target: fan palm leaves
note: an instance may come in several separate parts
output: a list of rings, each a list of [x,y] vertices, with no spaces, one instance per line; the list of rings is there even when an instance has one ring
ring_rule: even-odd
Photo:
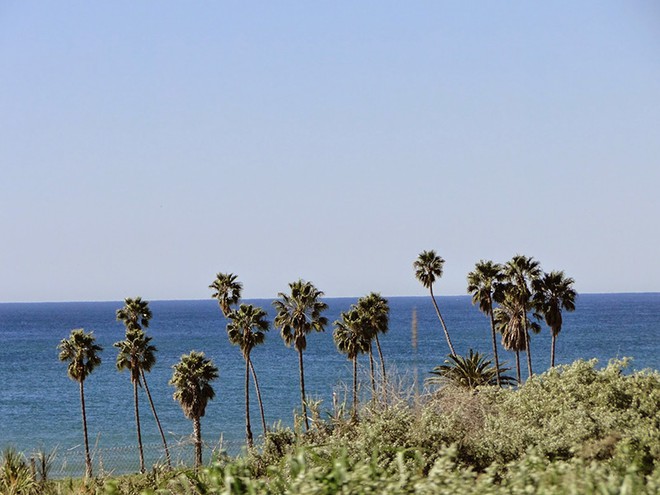
[[[473,390],[480,386],[505,384],[503,385],[511,385],[515,384],[515,379],[505,374],[510,369],[505,367],[496,368],[491,361],[481,354],[470,349],[468,355],[464,357],[451,355],[444,362],[444,364],[435,367],[430,373],[434,376],[427,379],[427,383],[443,385],[449,383],[460,388]]]
[[[237,275],[230,273],[217,273],[216,278],[208,287],[214,290],[211,296],[212,298],[216,299],[225,318],[229,316],[233,306],[237,305],[241,299],[242,285],[237,279]]]
[[[83,329],[73,329],[68,339],[63,339],[58,346],[59,351],[59,360],[63,362],[68,362],[67,372],[69,377],[73,380],[79,383],[85,453],[86,475],[88,478],[92,476],[92,466],[89,448],[87,423],[85,403],[84,381],[95,368],[101,364],[101,359],[99,355],[103,348],[96,344],[93,332],[86,333]]]
[[[562,315],[562,310],[571,311],[575,311],[575,301],[577,297],[577,293],[573,287],[574,281],[571,277],[566,277],[563,271],[553,271],[549,273],[545,273],[539,278],[534,281],[533,286],[534,294],[533,298],[534,306],[537,312],[544,317],[546,323],[550,329],[552,338],[551,347],[551,367],[555,367],[555,350],[556,340],[561,330],[563,322]]]
[[[324,293],[319,290],[310,282],[299,280],[289,284],[290,294],[278,293],[279,299],[272,303],[277,312],[274,322],[275,326],[280,328],[280,333],[285,345],[294,347],[298,353],[299,359],[299,370],[302,412],[307,430],[309,429],[305,396],[304,374],[303,353],[307,345],[307,335],[313,331],[322,332],[329,321],[322,314],[327,308],[327,304],[320,300]]]
[[[345,355],[352,362],[353,372],[353,403],[352,414],[354,418],[357,417],[357,355],[369,352],[371,340],[369,333],[365,329],[365,322],[360,312],[356,307],[352,307],[349,311],[341,313],[341,319],[334,322],[335,329],[332,335],[338,350]]]
[[[134,298],[125,298],[124,302],[124,306],[116,311],[116,319],[123,322],[127,330],[133,330],[137,329],[148,328],[150,320],[152,319],[152,313],[148,305],[148,301],[143,301],[141,297]]]
[[[433,304],[442,327],[452,356],[456,354],[443,318],[439,310],[433,291],[433,285],[437,278],[441,278],[443,271],[444,259],[438,255],[433,249],[429,251],[423,251],[413,263],[416,277],[425,288],[429,289]]]
[[[187,355],[183,355],[178,363],[173,366],[173,375],[168,384],[175,386],[175,391],[173,395],[174,400],[178,401],[186,417],[193,421],[193,432],[195,447],[195,464],[198,468],[202,463],[202,450],[201,419],[204,415],[208,402],[215,397],[215,391],[210,383],[218,377],[218,368],[201,352],[192,351]]]
[[[475,266],[474,270],[468,274],[467,279],[468,282],[467,291],[472,294],[472,303],[479,306],[480,311],[490,317],[493,352],[495,364],[494,368],[496,372],[497,384],[501,385],[500,381],[499,370],[500,367],[496,337],[496,331],[493,310],[494,297],[495,293],[501,290],[501,284],[504,278],[501,265],[490,261],[480,260]]]
[[[371,340],[373,339],[376,343],[381,369],[383,385],[386,385],[386,373],[385,364],[379,340],[379,333],[386,334],[389,329],[389,305],[387,300],[378,293],[373,292],[368,295],[363,297],[358,300],[356,307],[364,323],[364,329],[370,339],[369,348],[370,363],[372,363],[372,349]],[[371,372],[373,385],[373,366]],[[387,390],[384,386],[382,390]]]
[[[249,374],[251,366],[254,373],[255,385],[257,388],[256,373],[253,369],[250,354],[254,347],[263,343],[265,339],[265,332],[269,330],[269,323],[266,318],[266,312],[261,308],[246,304],[241,304],[238,310],[229,313],[229,317],[230,321],[227,325],[227,332],[230,343],[239,346],[243,355],[246,364],[245,373],[245,404],[246,426],[246,438],[248,447],[253,447],[253,438],[250,421],[249,402]],[[266,432],[265,420],[263,416],[263,405],[260,398],[260,394],[258,394],[259,403],[262,414],[262,420],[265,436]]]
[[[518,304],[525,315],[532,309],[531,293],[531,283],[541,275],[540,263],[531,257],[520,255],[516,255],[504,265],[504,273],[508,283],[502,289],[518,300]],[[529,334],[530,327],[527,316],[523,319],[524,325],[524,337],[526,341],[526,350],[529,377],[533,375],[532,365],[531,346]],[[535,330],[540,327],[534,327]]]

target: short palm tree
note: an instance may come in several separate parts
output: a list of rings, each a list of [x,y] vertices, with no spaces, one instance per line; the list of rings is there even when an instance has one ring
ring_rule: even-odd
[[[149,307],[149,302],[144,300],[139,296],[135,298],[126,298],[124,301],[124,306],[116,311],[116,316],[117,320],[122,321],[126,328],[126,333],[127,339],[129,331],[141,330],[148,327],[153,315]],[[155,354],[157,349],[151,345],[151,355],[148,360],[144,362],[139,371],[141,383],[144,387],[152,413],[154,417],[164,448],[168,467],[171,468],[171,458],[165,435],[152,398],[146,377],[146,372],[150,372],[156,361]],[[149,336],[147,343],[151,340]]]
[[[247,443],[250,448],[253,446],[253,438],[250,421],[249,400],[249,374],[251,366],[254,373],[255,382],[255,386],[258,390],[256,379],[256,373],[253,368],[250,356],[251,351],[255,346],[263,343],[265,339],[265,332],[269,330],[269,324],[266,312],[261,308],[246,304],[241,304],[238,310],[229,313],[229,317],[230,321],[227,325],[227,332],[230,343],[239,346],[245,361],[245,404],[246,426],[246,437]],[[263,415],[263,405],[261,401],[260,394],[258,394],[259,405],[262,415],[262,424],[264,431],[264,435],[266,435],[265,419]]]
[[[79,383],[84,439],[86,470],[86,477],[92,477],[92,466],[89,448],[87,422],[85,404],[84,381],[95,368],[101,364],[101,359],[99,354],[102,350],[101,346],[95,344],[95,338],[92,332],[85,333],[83,329],[76,329],[71,332],[69,339],[63,339],[58,346],[59,352],[59,360],[63,362],[68,362],[67,374],[73,380]]]
[[[169,384],[175,387],[173,398],[180,403],[185,416],[193,421],[193,432],[195,447],[195,464],[197,468],[202,465],[202,453],[201,420],[204,415],[208,401],[215,397],[215,392],[210,383],[218,377],[218,369],[210,359],[206,358],[202,352],[191,351],[190,355],[183,355],[178,363],[173,366],[174,371]]]
[[[217,300],[223,315],[227,318],[232,310],[232,306],[237,305],[241,298],[242,284],[237,279],[237,275],[230,273],[217,273],[216,278],[209,287],[214,290],[211,297]]]
[[[575,302],[577,294],[573,287],[574,279],[565,276],[563,271],[553,271],[550,273],[544,273],[543,276],[535,280],[533,284],[534,295],[533,300],[536,311],[544,317],[546,323],[550,329],[552,337],[551,350],[551,367],[555,367],[555,350],[556,340],[561,330],[563,321],[562,316],[562,309],[570,312],[575,310]]]
[[[307,345],[307,335],[313,331],[322,332],[329,321],[322,314],[327,308],[327,304],[320,300],[324,293],[319,290],[310,282],[299,280],[289,284],[290,294],[278,293],[279,300],[274,301],[273,305],[277,312],[274,322],[275,326],[280,328],[281,336],[287,346],[293,346],[299,354],[299,370],[302,412],[307,430],[309,430],[305,394],[303,353]]]
[[[352,361],[353,373],[353,403],[352,414],[353,418],[357,418],[357,359],[358,355],[368,352],[370,348],[371,340],[369,333],[365,331],[365,323],[359,311],[356,307],[352,307],[349,311],[341,313],[341,319],[334,322],[335,328],[333,334],[333,338],[338,349],[341,353],[346,354],[347,358]]]
[[[515,255],[511,260],[504,265],[504,274],[508,283],[503,287],[507,292],[518,300],[518,304],[525,314],[523,321],[524,325],[524,336],[526,343],[525,347],[527,356],[528,371],[530,378],[533,373],[532,366],[531,345],[529,333],[530,327],[528,322],[527,313],[532,309],[531,290],[531,285],[535,279],[539,277],[541,273],[540,263],[531,257],[520,255]],[[541,328],[536,326],[532,330]]]
[[[415,276],[425,288],[429,289],[433,304],[443,329],[451,354],[456,355],[451,339],[443,318],[439,310],[433,291],[433,285],[436,279],[441,277],[443,272],[444,259],[438,255],[433,249],[429,251],[423,251],[418,257],[413,264],[415,271]]]
[[[515,384],[515,379],[504,373],[510,369],[502,367],[498,369],[493,365],[491,360],[487,359],[481,354],[470,349],[468,356],[450,356],[445,361],[443,365],[437,366],[430,372],[434,376],[427,379],[427,383],[443,385],[449,383],[460,388],[473,390],[480,386],[505,384],[510,385]]]
[[[467,278],[468,284],[467,291],[472,294],[472,302],[474,305],[478,304],[481,312],[490,317],[493,352],[495,364],[494,368],[496,372],[497,384],[501,385],[500,381],[499,370],[500,367],[496,337],[496,331],[493,310],[494,296],[495,292],[500,290],[501,284],[504,278],[501,265],[490,261],[480,260],[475,266],[474,270],[468,274]]]
[[[372,293],[359,299],[357,303],[356,307],[364,323],[365,330],[370,337],[369,351],[372,379],[372,387],[374,382],[372,361],[372,352],[371,339],[375,340],[381,368],[383,387],[384,392],[386,389],[386,369],[378,335],[380,333],[384,334],[388,332],[389,326],[389,305],[387,299],[383,298],[379,293]]]

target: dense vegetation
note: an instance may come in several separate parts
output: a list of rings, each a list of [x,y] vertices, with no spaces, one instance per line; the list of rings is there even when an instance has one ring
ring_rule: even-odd
[[[115,478],[48,482],[40,486],[17,454],[5,455],[0,482],[0,493],[160,493],[164,494],[241,493],[313,493],[320,494],[349,493],[509,493],[611,493],[656,494],[660,489],[660,372],[622,373],[625,361],[613,362],[599,371],[595,361],[580,361],[539,374],[517,389],[486,386],[470,389],[448,384],[417,397],[404,390],[389,389],[387,401],[372,401],[361,406],[358,421],[343,407],[326,412],[321,405],[309,405],[312,419],[307,433],[299,420],[297,429],[277,428],[268,434],[265,443],[241,458],[219,457],[201,470],[155,470],[149,474]],[[23,479],[23,489],[12,490],[11,484]]]

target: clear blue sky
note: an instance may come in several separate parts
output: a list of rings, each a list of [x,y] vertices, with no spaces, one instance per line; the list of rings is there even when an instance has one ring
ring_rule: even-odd
[[[299,2],[44,1],[4,0],[0,12],[0,301],[116,300],[138,294],[149,300],[210,297],[207,287],[218,271],[234,271],[245,284],[245,297],[273,297],[297,277],[312,281],[329,296],[359,296],[374,290],[390,296],[426,294],[413,276],[412,263],[422,249],[434,249],[446,259],[444,275],[435,288],[438,294],[465,294],[465,277],[479,258],[506,261],[517,253],[535,256],[546,270],[564,269],[580,292],[660,291],[660,4],[654,1],[516,2],[367,1]]]

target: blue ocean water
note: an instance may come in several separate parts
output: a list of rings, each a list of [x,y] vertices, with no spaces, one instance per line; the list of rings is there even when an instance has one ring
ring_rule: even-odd
[[[99,344],[104,347],[102,364],[85,382],[90,441],[98,448],[121,448],[136,445],[132,391],[128,373],[119,373],[115,367],[116,349],[111,345],[124,337],[124,326],[115,320],[115,311],[122,306],[122,302],[97,302],[89,303],[0,303],[0,449],[10,445],[26,453],[39,448],[64,450],[80,446],[82,439],[78,385],[67,377],[65,364],[58,361],[57,344],[75,328],[93,330]],[[226,322],[215,301],[151,301],[153,317],[148,331],[158,349],[158,361],[147,379],[170,444],[189,438],[192,425],[172,398],[173,388],[167,384],[175,364],[182,354],[193,350],[204,351],[218,366],[221,376],[214,384],[217,396],[209,405],[201,427],[206,442],[242,442],[244,438],[244,363],[238,349],[229,345],[225,330]],[[633,357],[632,369],[660,368],[660,293],[638,294],[580,294],[575,312],[565,314],[563,329],[557,343],[557,364],[569,363],[577,359],[597,358],[603,366],[610,358]],[[388,367],[411,379],[416,369],[422,381],[433,367],[441,363],[449,351],[429,297],[390,297],[390,331],[380,339]],[[293,409],[299,407],[298,361],[295,350],[285,347],[277,330],[271,329],[264,344],[253,351],[252,359],[260,381],[268,425],[280,420],[287,425],[292,424]],[[324,401],[324,408],[330,409],[332,392],[345,390],[341,384],[350,383],[351,369],[348,360],[334,349],[331,324],[324,333],[310,335],[305,356],[305,380],[308,394]],[[438,302],[457,352],[463,354],[470,348],[491,354],[489,320],[472,305],[469,296],[439,297]],[[545,326],[540,334],[532,336],[532,355],[536,373],[549,367],[550,335]],[[141,397],[142,435],[145,444],[159,444],[160,438],[143,393]],[[353,298],[329,298],[327,316],[331,323],[357,299]],[[252,397],[252,424],[255,435],[262,433],[254,393]],[[411,318],[415,309],[418,322],[418,349],[411,346]],[[273,317],[272,300],[245,301],[261,306]],[[515,356],[501,350],[503,358],[513,365]]]

